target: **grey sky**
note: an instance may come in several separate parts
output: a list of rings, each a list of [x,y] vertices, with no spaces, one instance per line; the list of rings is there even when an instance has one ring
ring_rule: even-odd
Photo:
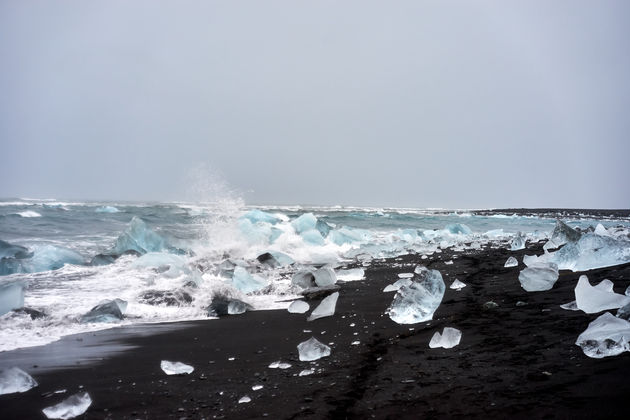
[[[436,207],[630,207],[630,24],[630,2],[626,1],[304,1],[0,1],[0,195],[96,199],[183,199],[189,168],[204,163],[223,173],[231,185],[243,192],[248,203],[281,204],[331,204]]]

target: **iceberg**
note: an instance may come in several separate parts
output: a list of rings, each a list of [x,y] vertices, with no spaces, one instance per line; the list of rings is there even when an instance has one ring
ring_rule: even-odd
[[[576,341],[576,345],[580,346],[585,355],[592,358],[600,358],[614,356],[630,350],[630,322],[614,316],[610,313],[606,312],[590,323],[587,329],[579,335]]]
[[[529,292],[550,290],[553,286],[559,277],[558,266],[553,263],[534,263],[529,266],[520,272],[519,277],[519,281],[523,289]]]
[[[504,267],[509,268],[518,266],[518,262],[516,258],[512,256],[510,256],[506,261],[504,265]]]
[[[82,392],[75,394],[59,403],[53,406],[45,408],[41,411],[50,419],[70,419],[78,416],[86,412],[89,407],[92,403],[92,400],[87,392]]]
[[[133,250],[143,254],[150,252],[159,252],[168,248],[167,244],[164,238],[149,228],[143,220],[134,215],[128,227],[116,240],[113,251],[114,253],[121,254],[129,250]]]
[[[240,217],[242,219],[248,219],[252,223],[256,223],[260,222],[267,223],[274,225],[280,221],[280,218],[272,214],[256,209],[247,212]]]
[[[575,295],[577,308],[587,313],[597,313],[606,310],[613,309],[617,309],[630,303],[630,297],[623,295],[614,293],[613,288],[613,283],[608,280],[603,280],[596,286],[591,286],[586,275],[581,275],[575,288]]]
[[[334,285],[337,281],[337,277],[334,270],[329,267],[324,267],[317,270],[313,273],[314,277],[315,284],[319,287],[325,287]]]
[[[453,224],[448,224],[445,228],[449,233],[459,235],[472,235],[473,232],[472,232],[471,228],[464,224],[459,223],[455,223]]]
[[[300,343],[297,347],[298,348],[299,358],[300,361],[312,361],[320,359],[320,358],[329,356],[331,353],[330,347],[320,342],[312,336],[310,339]]]
[[[94,307],[87,313],[81,317],[81,323],[90,323],[103,322],[105,323],[116,322],[123,319],[127,306],[127,302],[120,299],[116,299],[108,301],[104,301]]]
[[[390,318],[395,322],[402,324],[411,324],[431,320],[435,311],[441,303],[445,290],[445,285],[439,270],[430,270],[424,267],[418,266],[415,271],[418,274],[418,278],[414,278],[409,286],[402,286],[397,292],[387,312]]]
[[[232,282],[233,286],[239,290],[244,293],[250,293],[261,290],[268,285],[266,280],[261,277],[257,275],[253,275],[247,272],[245,268],[238,266],[234,268],[234,273],[232,278]]]
[[[524,236],[523,236],[521,232],[518,232],[516,236],[510,241],[510,249],[513,251],[517,250],[524,249],[526,245],[526,240]]]
[[[337,301],[339,296],[339,291],[331,294],[322,300],[320,304],[315,308],[311,314],[307,319],[307,321],[312,321],[317,319],[334,315]]]
[[[168,375],[178,375],[189,374],[194,371],[194,367],[180,362],[173,362],[165,360],[162,360],[160,364],[161,369]]]
[[[8,281],[0,282],[0,316],[5,314],[14,309],[18,309],[24,307],[24,283],[21,281],[12,280]]]
[[[220,294],[216,294],[213,298],[210,304],[207,308],[208,315],[218,317],[226,315],[234,315],[241,314],[249,310],[253,310],[252,306],[238,299],[232,298]]]
[[[10,367],[12,368],[0,369],[0,395],[25,392],[37,386],[37,382],[27,373],[17,367]]]
[[[288,312],[293,313],[301,313],[299,314],[305,313],[310,309],[310,305],[307,303],[301,300],[296,300],[290,304],[288,308]]]
[[[456,278],[450,286],[450,289],[453,289],[459,291],[463,288],[466,287],[466,284],[462,282],[457,279]]]
[[[442,347],[446,349],[452,348],[458,345],[460,342],[462,334],[460,330],[454,328],[448,327],[444,327],[442,334],[436,331],[429,343],[429,347],[432,348]]]

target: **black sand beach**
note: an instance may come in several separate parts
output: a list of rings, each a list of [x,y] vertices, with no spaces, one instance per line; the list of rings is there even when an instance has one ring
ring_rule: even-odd
[[[1,419],[44,419],[41,410],[80,390],[88,391],[94,403],[81,418],[98,419],[224,418],[235,419],[266,417],[276,419],[305,418],[484,418],[627,418],[629,390],[630,354],[594,360],[585,356],[574,340],[598,316],[564,310],[558,306],[574,300],[573,290],[580,273],[563,272],[551,291],[527,293],[518,282],[519,267],[503,268],[506,259],[513,254],[521,263],[523,254],[542,253],[542,243],[520,251],[490,248],[463,254],[440,253],[423,261],[418,254],[373,264],[366,271],[366,281],[342,283],[335,316],[307,322],[306,315],[277,311],[250,312],[217,320],[188,322],[147,335],[121,334],[121,344],[132,347],[104,355],[102,361],[38,373],[38,368],[22,360],[20,366],[39,382],[39,386],[25,393],[0,396]],[[460,291],[448,289],[431,322],[405,326],[394,323],[384,314],[394,295],[381,290],[396,280],[398,272],[411,272],[417,263],[441,271],[447,286],[456,278],[468,285]],[[299,361],[296,345],[312,336],[331,346],[332,355],[313,363]],[[587,272],[592,283],[607,278],[615,282],[615,291],[621,294],[630,283],[630,264]],[[447,325],[462,330],[461,344],[451,349],[431,349],[427,346],[433,334]],[[191,375],[166,376],[159,367],[161,359],[185,362],[196,368]],[[267,368],[270,363],[279,360],[293,365],[287,370]],[[314,366],[315,374],[299,377],[298,372]],[[497,302],[498,308],[484,309],[484,302]],[[238,400],[247,394],[252,402],[239,404]],[[14,352],[6,352],[0,359],[9,360]],[[49,394],[59,389],[67,389],[66,394]],[[264,385],[261,390],[253,391],[253,385]],[[87,345],[74,339],[77,346]]]

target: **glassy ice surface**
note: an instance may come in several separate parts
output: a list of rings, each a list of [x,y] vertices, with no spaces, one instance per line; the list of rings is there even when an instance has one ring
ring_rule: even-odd
[[[610,313],[606,312],[590,323],[587,329],[579,335],[575,344],[581,347],[585,355],[594,358],[600,358],[618,355],[623,352],[630,351],[630,322],[614,316]]]
[[[413,279],[409,286],[402,286],[397,292],[387,312],[392,320],[400,324],[411,324],[431,320],[435,311],[441,303],[445,290],[445,285],[439,270],[429,270],[424,267],[416,268],[417,277]]]
[[[297,346],[299,354],[299,361],[312,361],[320,359],[320,358],[329,356],[331,353],[330,347],[320,342],[312,336],[310,339],[305,341],[301,343]]]
[[[436,331],[429,343],[429,347],[432,348],[442,347],[448,349],[457,346],[460,342],[462,334],[460,330],[453,328],[449,327],[445,327],[442,333]]]
[[[401,278],[394,283],[385,287],[382,292],[392,292],[397,291],[403,286],[408,286],[412,284],[412,280],[409,278]]]
[[[240,217],[248,220],[253,223],[262,222],[271,224],[275,224],[279,222],[280,218],[270,213],[262,211],[258,209],[254,209],[247,212]]]
[[[293,284],[305,288],[316,287],[315,281],[314,270],[310,269],[300,269],[294,274],[293,274],[291,282]]]
[[[506,261],[504,265],[504,267],[509,268],[518,266],[518,262],[516,258],[512,256],[510,256]]]
[[[13,280],[1,282],[0,279],[0,316],[11,311],[11,310],[20,308],[24,306],[24,282]]]
[[[301,300],[296,300],[290,304],[288,308],[288,312],[293,313],[298,313],[300,314],[305,313],[310,309],[310,305],[306,302]]]
[[[629,321],[630,321],[630,304],[627,304],[619,309],[617,312],[616,317]]]
[[[322,300],[320,304],[315,308],[311,314],[307,319],[307,321],[312,321],[317,319],[334,315],[337,301],[339,296],[339,292],[334,292]]]
[[[334,270],[329,267],[324,267],[319,269],[314,272],[314,281],[318,287],[324,287],[334,285],[337,281],[337,277]]]
[[[343,281],[354,281],[363,280],[365,277],[365,270],[362,268],[356,268],[352,269],[340,270],[336,271],[337,279]]]
[[[467,286],[466,285],[466,284],[462,282],[457,279],[456,278],[450,286],[450,289],[453,289],[458,291]]]
[[[245,268],[238,266],[234,268],[234,271],[232,281],[233,286],[239,290],[244,293],[249,293],[257,291],[262,289],[268,285],[266,280],[261,277],[257,275],[253,275],[247,272]]]
[[[608,280],[604,280],[596,286],[591,286],[589,281],[586,275],[581,275],[575,288],[575,295],[577,308],[587,313],[595,313],[612,309],[617,309],[630,303],[630,297],[613,292],[613,283]]]
[[[577,306],[577,305],[576,301],[571,301],[571,302],[564,304],[560,305],[561,308],[567,310],[575,311],[579,311],[580,310]]]
[[[282,370],[290,368],[292,365],[288,363],[279,361],[274,361],[276,362],[272,362],[268,367],[274,369],[282,369]]]
[[[557,247],[564,244],[568,242],[574,242],[580,240],[581,234],[574,229],[569,226],[561,220],[556,220],[556,224],[551,234],[550,241]]]
[[[510,249],[513,251],[517,250],[524,249],[526,245],[526,239],[522,234],[521,232],[518,232],[516,236],[510,241]]]
[[[238,401],[239,404],[243,403],[247,403],[251,402],[251,398],[249,396],[245,395],[246,396],[241,397]]]
[[[162,360],[160,364],[161,369],[168,375],[178,375],[189,374],[194,371],[194,367],[180,362],[175,362],[164,360]]]
[[[521,284],[522,288],[529,292],[534,291],[543,291],[551,289],[559,277],[558,266],[553,263],[536,263],[529,266],[520,272],[519,277],[519,281]]]
[[[298,376],[306,376],[310,375],[314,373],[314,370],[312,369],[305,369],[300,372]]]
[[[136,251],[142,254],[150,252],[158,252],[164,250],[167,246],[165,239],[148,227],[144,221],[138,217],[134,216],[128,227],[117,239],[112,252],[120,254],[130,250]]]
[[[87,313],[81,317],[81,322],[86,323],[105,322],[103,323],[116,322],[123,319],[127,306],[127,302],[120,299],[113,299],[115,300],[105,301],[94,307]]]
[[[297,234],[301,234],[304,232],[311,230],[316,230],[317,226],[317,218],[311,213],[305,213],[300,216],[291,222],[291,224],[295,230]]]
[[[0,395],[15,393],[19,393],[27,391],[38,385],[36,381],[27,373],[17,367],[10,367],[12,368],[0,369]]]
[[[48,419],[70,419],[78,416],[86,412],[92,402],[91,398],[87,392],[80,392],[69,397],[58,404],[46,408],[42,410]]]
[[[464,224],[459,223],[455,223],[453,224],[449,224],[445,227],[445,231],[446,230],[452,234],[461,235],[470,235],[473,233],[471,228],[468,226]]]

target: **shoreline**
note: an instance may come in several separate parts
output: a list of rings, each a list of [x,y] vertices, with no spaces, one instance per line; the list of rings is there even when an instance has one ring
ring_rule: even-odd
[[[342,283],[335,316],[308,322],[305,314],[292,314],[284,310],[256,311],[220,319],[157,324],[174,327],[157,331],[112,337],[115,346],[130,346],[76,366],[26,369],[40,384],[26,393],[0,396],[0,409],[6,419],[44,418],[41,410],[81,390],[89,392],[94,403],[81,418],[97,419],[226,418],[437,418],[466,416],[491,418],[594,417],[619,418],[625,413],[630,386],[626,378],[629,353],[603,359],[589,359],[575,343],[576,338],[597,315],[560,309],[559,305],[572,301],[576,278],[585,273],[593,283],[609,277],[615,284],[615,291],[623,293],[630,282],[630,264],[576,273],[562,271],[554,288],[545,292],[525,292],[517,281],[523,254],[542,253],[541,242],[519,251],[491,248],[457,254],[446,250],[423,261],[419,255],[408,255],[371,264],[366,270],[366,280]],[[384,314],[395,294],[382,292],[383,288],[397,280],[397,273],[411,272],[417,263],[440,271],[448,289],[432,321],[411,325],[397,325]],[[315,362],[299,362],[296,345],[313,336],[331,347],[331,355]],[[431,349],[427,346],[434,332],[447,326],[457,328],[463,332],[461,343],[452,349]],[[166,376],[160,369],[160,360],[181,361],[196,368],[189,376]],[[96,336],[94,342],[84,341],[81,346],[88,348],[105,344],[102,336],[114,336],[124,330],[115,328],[86,334]],[[287,370],[268,368],[269,364],[278,360],[292,364]],[[468,285],[459,292],[448,287],[456,277]],[[518,257],[519,267],[503,268],[508,256]],[[500,306],[484,311],[483,304],[491,299]],[[313,375],[298,376],[302,369],[315,368]],[[247,394],[252,402],[239,405],[237,400]],[[251,390],[253,385],[264,385],[259,391]],[[66,394],[49,394],[65,388]],[[515,306],[518,301],[526,302],[527,306]]]

